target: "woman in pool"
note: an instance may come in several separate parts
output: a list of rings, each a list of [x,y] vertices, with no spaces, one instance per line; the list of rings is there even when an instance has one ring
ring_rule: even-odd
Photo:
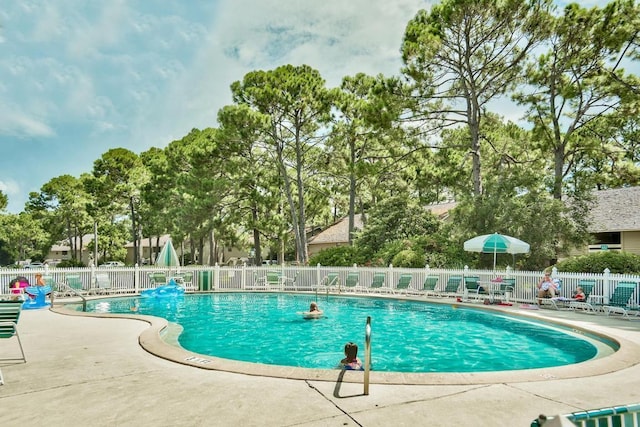
[[[363,369],[361,361],[357,357],[358,348],[357,344],[351,342],[345,343],[344,351],[346,358],[342,359],[340,363],[343,368],[347,370],[361,370]]]
[[[323,311],[319,309],[318,305],[314,302],[313,301],[310,305],[309,311],[306,312],[302,312],[303,317],[306,319],[312,319],[322,317],[323,313]]]

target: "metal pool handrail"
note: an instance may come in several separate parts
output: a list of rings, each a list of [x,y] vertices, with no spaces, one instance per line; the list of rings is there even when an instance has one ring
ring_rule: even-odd
[[[364,382],[364,395],[369,395],[369,378],[371,359],[371,317],[367,316],[365,331],[365,359]]]

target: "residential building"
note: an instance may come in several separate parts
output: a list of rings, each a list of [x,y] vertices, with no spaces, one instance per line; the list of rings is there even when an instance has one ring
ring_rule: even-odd
[[[624,188],[594,191],[594,203],[590,210],[590,219],[591,223],[588,228],[593,237],[592,243],[583,252],[595,252],[605,250],[611,250],[624,251],[640,255],[640,187],[628,187]]]

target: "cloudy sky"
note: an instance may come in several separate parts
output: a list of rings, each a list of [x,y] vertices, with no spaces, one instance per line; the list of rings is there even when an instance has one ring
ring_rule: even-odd
[[[397,75],[401,66],[399,50],[405,26],[419,9],[429,7],[433,0],[196,0],[180,1],[158,0],[55,0],[4,1],[0,11],[0,188],[9,198],[9,212],[21,212],[30,191],[36,191],[52,178],[65,174],[76,176],[92,170],[93,162],[110,148],[123,147],[139,153],[153,146],[162,148],[196,128],[216,126],[215,117],[221,107],[230,103],[230,84],[254,69],[268,70],[284,64],[307,64],[318,70],[330,86],[338,85],[342,77],[359,73]]]

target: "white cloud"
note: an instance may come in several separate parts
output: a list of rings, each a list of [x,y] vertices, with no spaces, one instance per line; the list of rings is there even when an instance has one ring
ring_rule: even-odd
[[[228,0],[220,3],[209,25],[202,27],[210,29],[207,34],[195,31],[199,44],[196,55],[190,62],[182,63],[182,69],[163,64],[176,74],[162,73],[169,84],[164,91],[153,93],[141,89],[135,95],[140,99],[154,99],[137,118],[133,139],[142,142],[142,150],[152,145],[161,146],[185,135],[194,127],[202,128],[215,125],[217,111],[231,101],[230,86],[233,81],[241,80],[247,72],[259,69],[272,69],[284,64],[307,64],[319,70],[330,86],[338,86],[344,76],[362,72],[370,74],[399,74],[401,64],[399,51],[406,24],[420,8],[428,7],[430,3],[423,0],[401,0],[394,2],[379,0],[357,0],[346,2],[339,0],[327,0],[322,2],[282,1]],[[190,23],[183,21],[174,25],[173,34],[180,34],[192,27]],[[154,24],[147,22],[143,26],[148,29]]]
[[[0,104],[0,135],[7,135],[17,137],[50,137],[55,135],[55,131],[44,121],[27,113],[19,111],[17,107],[11,108]]]
[[[6,195],[10,197],[13,196],[20,194],[21,188],[20,190],[20,185],[14,180],[9,179],[9,180],[4,181],[0,180],[0,191],[1,191]]]
[[[44,163],[39,176],[21,175],[18,188],[34,189],[58,174],[89,170],[100,150],[120,146],[139,152],[153,146],[163,147],[171,141],[182,137],[195,127],[215,126],[218,109],[231,102],[230,84],[256,69],[273,69],[284,64],[306,64],[319,70],[330,86],[337,86],[344,76],[362,72],[370,74],[398,74],[400,69],[400,47],[405,26],[420,8],[428,7],[431,2],[423,0],[365,0],[312,2],[305,0],[223,0],[216,2],[164,2],[156,0],[135,3],[117,0],[107,2],[20,0],[1,10],[3,26],[0,32],[7,50],[0,58],[0,89],[4,104],[0,104],[0,142],[16,147],[15,137],[27,140],[37,147],[34,157],[50,159],[63,152],[55,162]],[[21,159],[17,154],[1,160],[0,179],[5,183],[18,172],[10,167]],[[18,210],[20,197],[9,199]]]

